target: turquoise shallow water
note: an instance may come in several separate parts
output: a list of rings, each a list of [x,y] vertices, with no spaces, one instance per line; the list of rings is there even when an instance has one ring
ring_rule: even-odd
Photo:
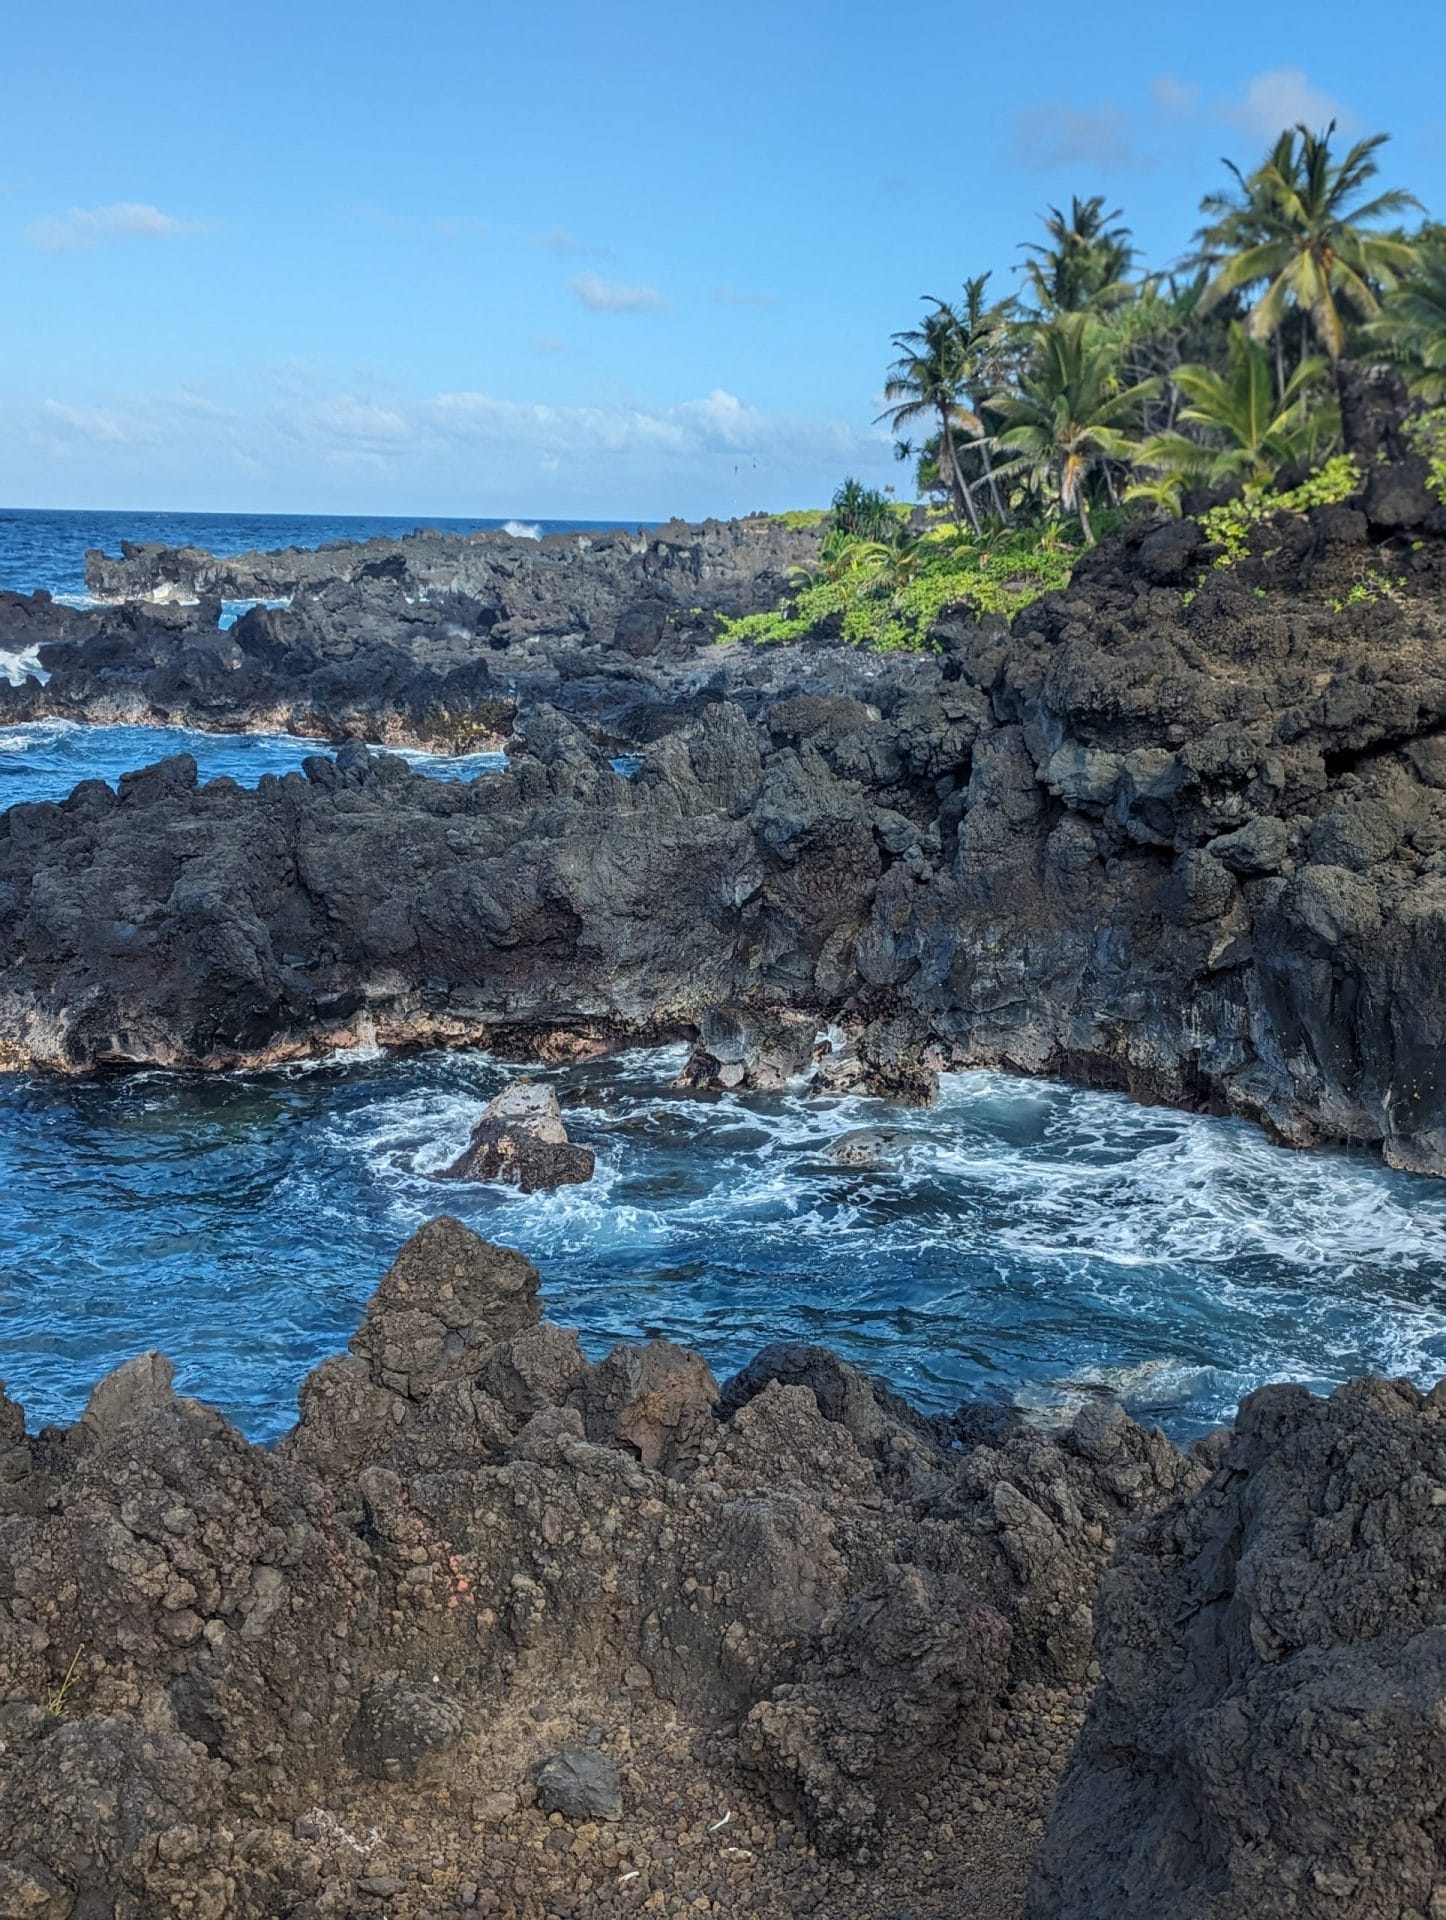
[[[671,1088],[682,1055],[653,1052],[554,1073],[573,1133],[598,1151],[594,1183],[539,1197],[437,1179],[508,1070],[479,1054],[341,1060],[306,1071],[200,1080],[153,1073],[92,1084],[0,1075],[0,1374],[37,1420],[73,1417],[98,1374],[149,1345],[173,1356],[181,1389],[216,1401],[258,1438],[285,1430],[305,1371],[346,1342],[378,1277],[407,1233],[443,1209],[524,1250],[542,1267],[548,1311],[582,1328],[589,1347],[657,1332],[696,1345],[724,1372],[775,1338],[828,1342],[936,1410],[981,1393],[1052,1414],[1104,1390],[1183,1437],[1217,1421],[1254,1385],[1283,1377],[1325,1387],[1362,1370],[1433,1379],[1446,1370],[1446,1184],[1388,1172],[1367,1154],[1292,1155],[1240,1124],[1135,1107],[1118,1097],[987,1074],[949,1076],[936,1110],[906,1114],[863,1101],[701,1099]],[[82,777],[109,777],[176,751],[194,751],[203,778],[285,772],[317,749],[313,742],[45,723],[0,730],[0,804],[61,797]],[[824,1150],[844,1128],[883,1121],[906,1130],[911,1152],[898,1170],[868,1175],[834,1168]],[[432,777],[476,778],[500,759],[411,756]],[[0,582],[6,577],[5,517],[0,514]]]

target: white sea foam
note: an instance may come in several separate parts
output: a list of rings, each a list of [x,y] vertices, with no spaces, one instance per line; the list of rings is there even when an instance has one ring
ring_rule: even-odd
[[[0,752],[21,755],[43,750],[56,744],[64,735],[81,731],[82,723],[58,718],[19,723],[0,734]]]
[[[535,540],[540,540],[542,536],[541,524],[523,522],[516,520],[508,520],[504,525],[503,531],[514,537]]]
[[[600,1340],[656,1327],[732,1364],[771,1338],[820,1339],[936,1406],[980,1389],[1010,1396],[1034,1419],[1058,1420],[1105,1392],[1144,1417],[1198,1425],[1228,1415],[1241,1395],[1271,1378],[1327,1386],[1363,1370],[1434,1379],[1446,1363],[1446,1193],[1360,1157],[1291,1154],[1237,1123],[1136,1107],[1119,1097],[989,1074],[946,1076],[938,1106],[916,1113],[862,1097],[688,1095],[671,1084],[687,1053],[682,1046],[532,1072],[558,1086],[572,1136],[598,1154],[593,1181],[526,1196],[499,1183],[441,1183],[491,1096],[517,1069],[474,1051],[408,1063],[344,1062],[308,1127],[308,1145],[275,1195],[282,1213],[337,1235],[360,1213],[392,1245],[442,1210],[529,1254],[545,1273],[552,1311]],[[883,1121],[912,1137],[908,1163],[875,1171],[838,1167],[825,1150],[841,1131]]]
[[[37,645],[22,652],[0,651],[0,675],[12,686],[20,686],[30,679],[34,679],[44,684],[50,677],[40,664]]]

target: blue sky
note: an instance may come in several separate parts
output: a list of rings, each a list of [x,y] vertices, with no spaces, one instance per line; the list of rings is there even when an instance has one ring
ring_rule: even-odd
[[[1167,262],[1189,239],[1200,194],[1221,180],[1220,155],[1253,162],[1281,121],[1338,118],[1349,132],[1391,130],[1385,174],[1446,214],[1446,8],[1409,1],[1378,12],[1379,38],[1343,0],[1193,7],[942,4],[810,4],[493,6],[484,0],[253,0],[247,7],[80,0],[49,10],[12,1],[5,10],[6,102],[0,150],[0,505],[646,518],[821,502],[846,469],[878,484],[902,477],[874,420],[891,332],[912,322],[922,293],[953,294],[965,274],[991,268],[1004,292],[1042,209],[1076,191],[1122,204],[1148,257]]]

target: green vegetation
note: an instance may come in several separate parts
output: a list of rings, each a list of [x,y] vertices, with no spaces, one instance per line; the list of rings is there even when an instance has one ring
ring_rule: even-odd
[[[1170,518],[1187,509],[1191,489],[1238,490],[1201,516],[1222,568],[1236,565],[1271,518],[1346,499],[1362,484],[1356,464],[1343,453],[1334,369],[1343,358],[1394,362],[1426,409],[1412,427],[1438,495],[1446,501],[1446,227],[1426,222],[1410,233],[1394,222],[1420,208],[1413,195],[1378,182],[1384,134],[1343,145],[1333,124],[1321,133],[1300,125],[1283,132],[1251,172],[1229,163],[1230,185],[1200,202],[1204,221],[1187,258],[1168,270],[1143,271],[1124,215],[1097,195],[1048,210],[1043,239],[1026,247],[1019,294],[991,299],[987,273],[965,279],[959,301],[928,295],[920,322],[894,335],[882,414],[930,507],[911,511],[849,480],[834,499],[818,568],[796,577],[781,609],[725,624],[723,637],[777,640],[827,633],[879,647],[924,646],[931,623],[950,604],[1007,616],[1065,582],[1080,551],[1124,514]],[[815,516],[786,515],[788,525],[818,525]]]
[[[1302,317],[1307,334],[1335,361],[1345,352],[1348,327],[1345,306],[1365,321],[1379,314],[1378,288],[1392,288],[1416,266],[1415,248],[1402,238],[1373,230],[1373,223],[1420,205],[1413,196],[1393,188],[1362,202],[1361,195],[1378,170],[1375,155],[1388,137],[1382,134],[1355,143],[1338,164],[1330,151],[1331,129],[1315,135],[1303,126],[1282,133],[1265,163],[1248,178],[1234,168],[1239,194],[1209,196],[1201,208],[1213,216],[1205,237],[1219,267],[1204,299],[1207,308],[1264,282],[1249,312],[1247,326],[1256,341],[1278,340],[1286,313],[1293,307]]]
[[[1427,484],[1442,504],[1446,506],[1446,405],[1429,410],[1408,424],[1407,435],[1415,451],[1426,459],[1428,467]]]
[[[1199,522],[1208,539],[1221,549],[1214,562],[1216,568],[1229,568],[1249,556],[1251,532],[1277,514],[1304,514],[1314,507],[1338,504],[1349,498],[1362,485],[1360,467],[1352,455],[1338,454],[1331,457],[1298,486],[1283,490],[1267,485],[1247,484],[1236,498],[1203,512]]]
[[[76,1680],[80,1661],[84,1651],[83,1645],[76,1649],[65,1674],[58,1687],[46,1700],[45,1707],[48,1714],[57,1719],[65,1717],[68,1697]]]
[[[723,622],[720,640],[790,641],[828,632],[881,650],[918,649],[945,607],[964,606],[977,615],[996,614],[1009,618],[1044,593],[1065,587],[1080,549],[1079,541],[1057,523],[1042,527],[995,529],[992,537],[979,539],[948,524],[890,542],[828,535],[817,571],[796,570],[793,596],[782,609]]]
[[[1425,228],[1417,243],[1416,270],[1401,279],[1386,295],[1377,318],[1365,329],[1368,347],[1397,363],[1405,374],[1411,393],[1431,407],[1446,402],[1446,228],[1438,225]]]

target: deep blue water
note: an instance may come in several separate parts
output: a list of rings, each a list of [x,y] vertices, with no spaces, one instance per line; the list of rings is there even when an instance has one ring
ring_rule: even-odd
[[[421,527],[460,533],[509,528],[542,535],[598,526],[597,522],[437,518],[248,514],[194,514],[178,512],[69,512],[0,508],[0,588],[29,593],[43,587],[55,594],[78,595],[85,593],[84,553],[93,547],[118,556],[122,540],[199,546],[220,554],[291,547],[315,548],[334,541],[405,535]]]
[[[528,1252],[542,1269],[549,1312],[581,1327],[594,1352],[614,1338],[660,1333],[697,1345],[721,1372],[784,1336],[828,1342],[935,1409],[980,1392],[1050,1413],[1106,1389],[1183,1437],[1229,1413],[1242,1391],[1273,1378],[1326,1386],[1364,1370],[1433,1379],[1446,1370],[1446,1184],[1388,1172],[1368,1155],[1292,1155],[1241,1124],[1134,1107],[1119,1097],[983,1073],[948,1077],[940,1106],[926,1114],[799,1096],[705,1100],[672,1089],[681,1055],[651,1053],[554,1072],[572,1130],[600,1156],[595,1181],[545,1197],[437,1180],[506,1071],[481,1054],[343,1059],[304,1071],[199,1079],[152,1073],[96,1084],[0,1075],[0,1375],[36,1418],[72,1418],[99,1373],[151,1344],[173,1356],[181,1389],[216,1401],[256,1437],[285,1429],[303,1373],[349,1338],[375,1281],[409,1231],[443,1209]],[[226,771],[245,781],[298,764],[314,743],[46,724],[0,732],[0,803],[54,796],[91,772],[108,777],[182,747],[197,754],[203,776]],[[881,1121],[905,1130],[911,1151],[901,1168],[873,1175],[837,1170],[823,1151],[844,1128]],[[425,767],[443,778],[486,771],[481,758]],[[20,567],[0,515],[0,578]],[[137,538],[130,516],[100,516]]]

